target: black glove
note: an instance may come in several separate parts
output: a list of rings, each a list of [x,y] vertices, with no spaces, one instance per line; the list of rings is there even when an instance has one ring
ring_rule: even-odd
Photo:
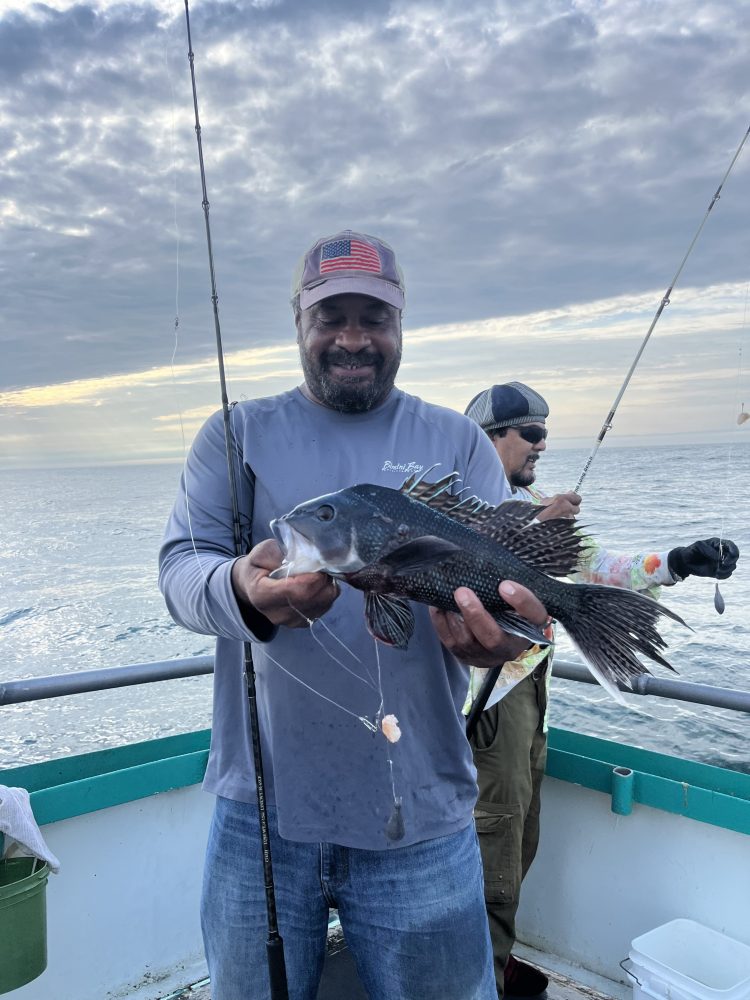
[[[709,539],[697,541],[688,546],[674,548],[668,554],[668,567],[674,578],[680,580],[690,575],[720,579],[727,579],[734,572],[740,552],[736,544],[730,540],[714,537]]]

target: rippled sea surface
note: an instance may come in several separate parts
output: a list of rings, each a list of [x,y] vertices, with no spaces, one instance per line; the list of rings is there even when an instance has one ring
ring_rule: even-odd
[[[213,640],[183,630],[169,620],[156,584],[156,562],[161,533],[175,493],[180,470],[177,465],[2,472],[0,478],[2,589],[0,596],[0,684],[9,680],[211,653]],[[602,449],[584,485],[583,520],[595,536],[611,549],[627,552],[659,550],[717,534],[734,539],[745,553],[734,576],[722,588],[728,609],[720,618],[713,608],[713,582],[694,578],[663,592],[662,599],[694,628],[692,633],[671,622],[663,628],[670,644],[668,657],[685,680],[750,690],[750,446],[738,443],[712,446]],[[193,678],[0,708],[0,766],[9,766],[207,727],[210,723],[211,678]],[[630,699],[640,712],[630,712],[611,701],[599,687],[554,680],[551,724],[715,764],[750,772],[747,714],[640,697]],[[539,483],[548,493],[573,487],[585,459],[584,451],[550,449],[539,465]],[[560,629],[560,657],[575,658]]]

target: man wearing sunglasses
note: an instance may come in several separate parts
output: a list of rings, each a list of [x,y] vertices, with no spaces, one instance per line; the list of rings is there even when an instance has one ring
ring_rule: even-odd
[[[546,719],[552,647],[533,646],[516,660],[505,663],[471,739],[479,789],[475,818],[484,867],[485,895],[499,996],[533,997],[543,992],[548,982],[543,972],[511,955],[521,883],[534,858],[538,846],[540,789],[545,767],[547,746]],[[465,413],[489,434],[516,498],[547,506],[555,516],[577,516],[582,498],[572,491],[549,498],[535,486],[537,462],[546,448],[548,405],[541,395],[523,383],[511,382],[490,387],[471,399]],[[657,596],[661,585],[672,585],[690,574],[725,579],[733,573],[740,551],[730,540],[708,539],[664,552],[629,554],[610,552],[588,537],[575,579],[621,587]],[[470,696],[476,696],[487,671],[473,668]],[[547,637],[553,641],[554,635],[551,625]]]

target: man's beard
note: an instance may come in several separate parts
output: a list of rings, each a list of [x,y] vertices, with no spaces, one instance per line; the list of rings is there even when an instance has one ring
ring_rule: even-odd
[[[359,413],[368,411],[382,401],[393,386],[401,358],[401,348],[387,361],[377,352],[363,350],[355,354],[334,347],[317,358],[313,358],[300,343],[300,358],[307,385],[317,399],[332,408],[344,413]],[[357,377],[354,368],[351,382],[336,380],[330,377],[329,370],[332,366],[350,367],[353,362],[363,365],[373,365],[374,377],[366,383]]]
[[[526,467],[526,462],[521,470],[511,473],[509,478],[511,486],[519,488],[526,488],[533,484],[536,478],[536,460],[532,465],[530,469]]]

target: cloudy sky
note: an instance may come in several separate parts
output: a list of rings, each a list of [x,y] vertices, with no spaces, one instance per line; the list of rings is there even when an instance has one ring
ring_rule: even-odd
[[[246,0],[234,3],[193,0],[191,17],[221,317],[232,399],[270,394],[297,385],[300,376],[288,301],[291,272],[300,253],[318,237],[348,227],[379,234],[395,246],[408,279],[402,388],[457,409],[489,382],[516,378],[533,383],[552,403],[555,440],[580,445],[591,442],[750,120],[747,56],[750,6],[730,0],[689,4],[675,0],[408,0]],[[0,454],[6,466],[178,459],[201,421],[218,405],[215,352],[183,4],[177,0],[129,3],[3,0],[0,28]],[[741,398],[750,404],[750,141],[728,180],[623,402],[608,443],[723,440],[732,433]]]

